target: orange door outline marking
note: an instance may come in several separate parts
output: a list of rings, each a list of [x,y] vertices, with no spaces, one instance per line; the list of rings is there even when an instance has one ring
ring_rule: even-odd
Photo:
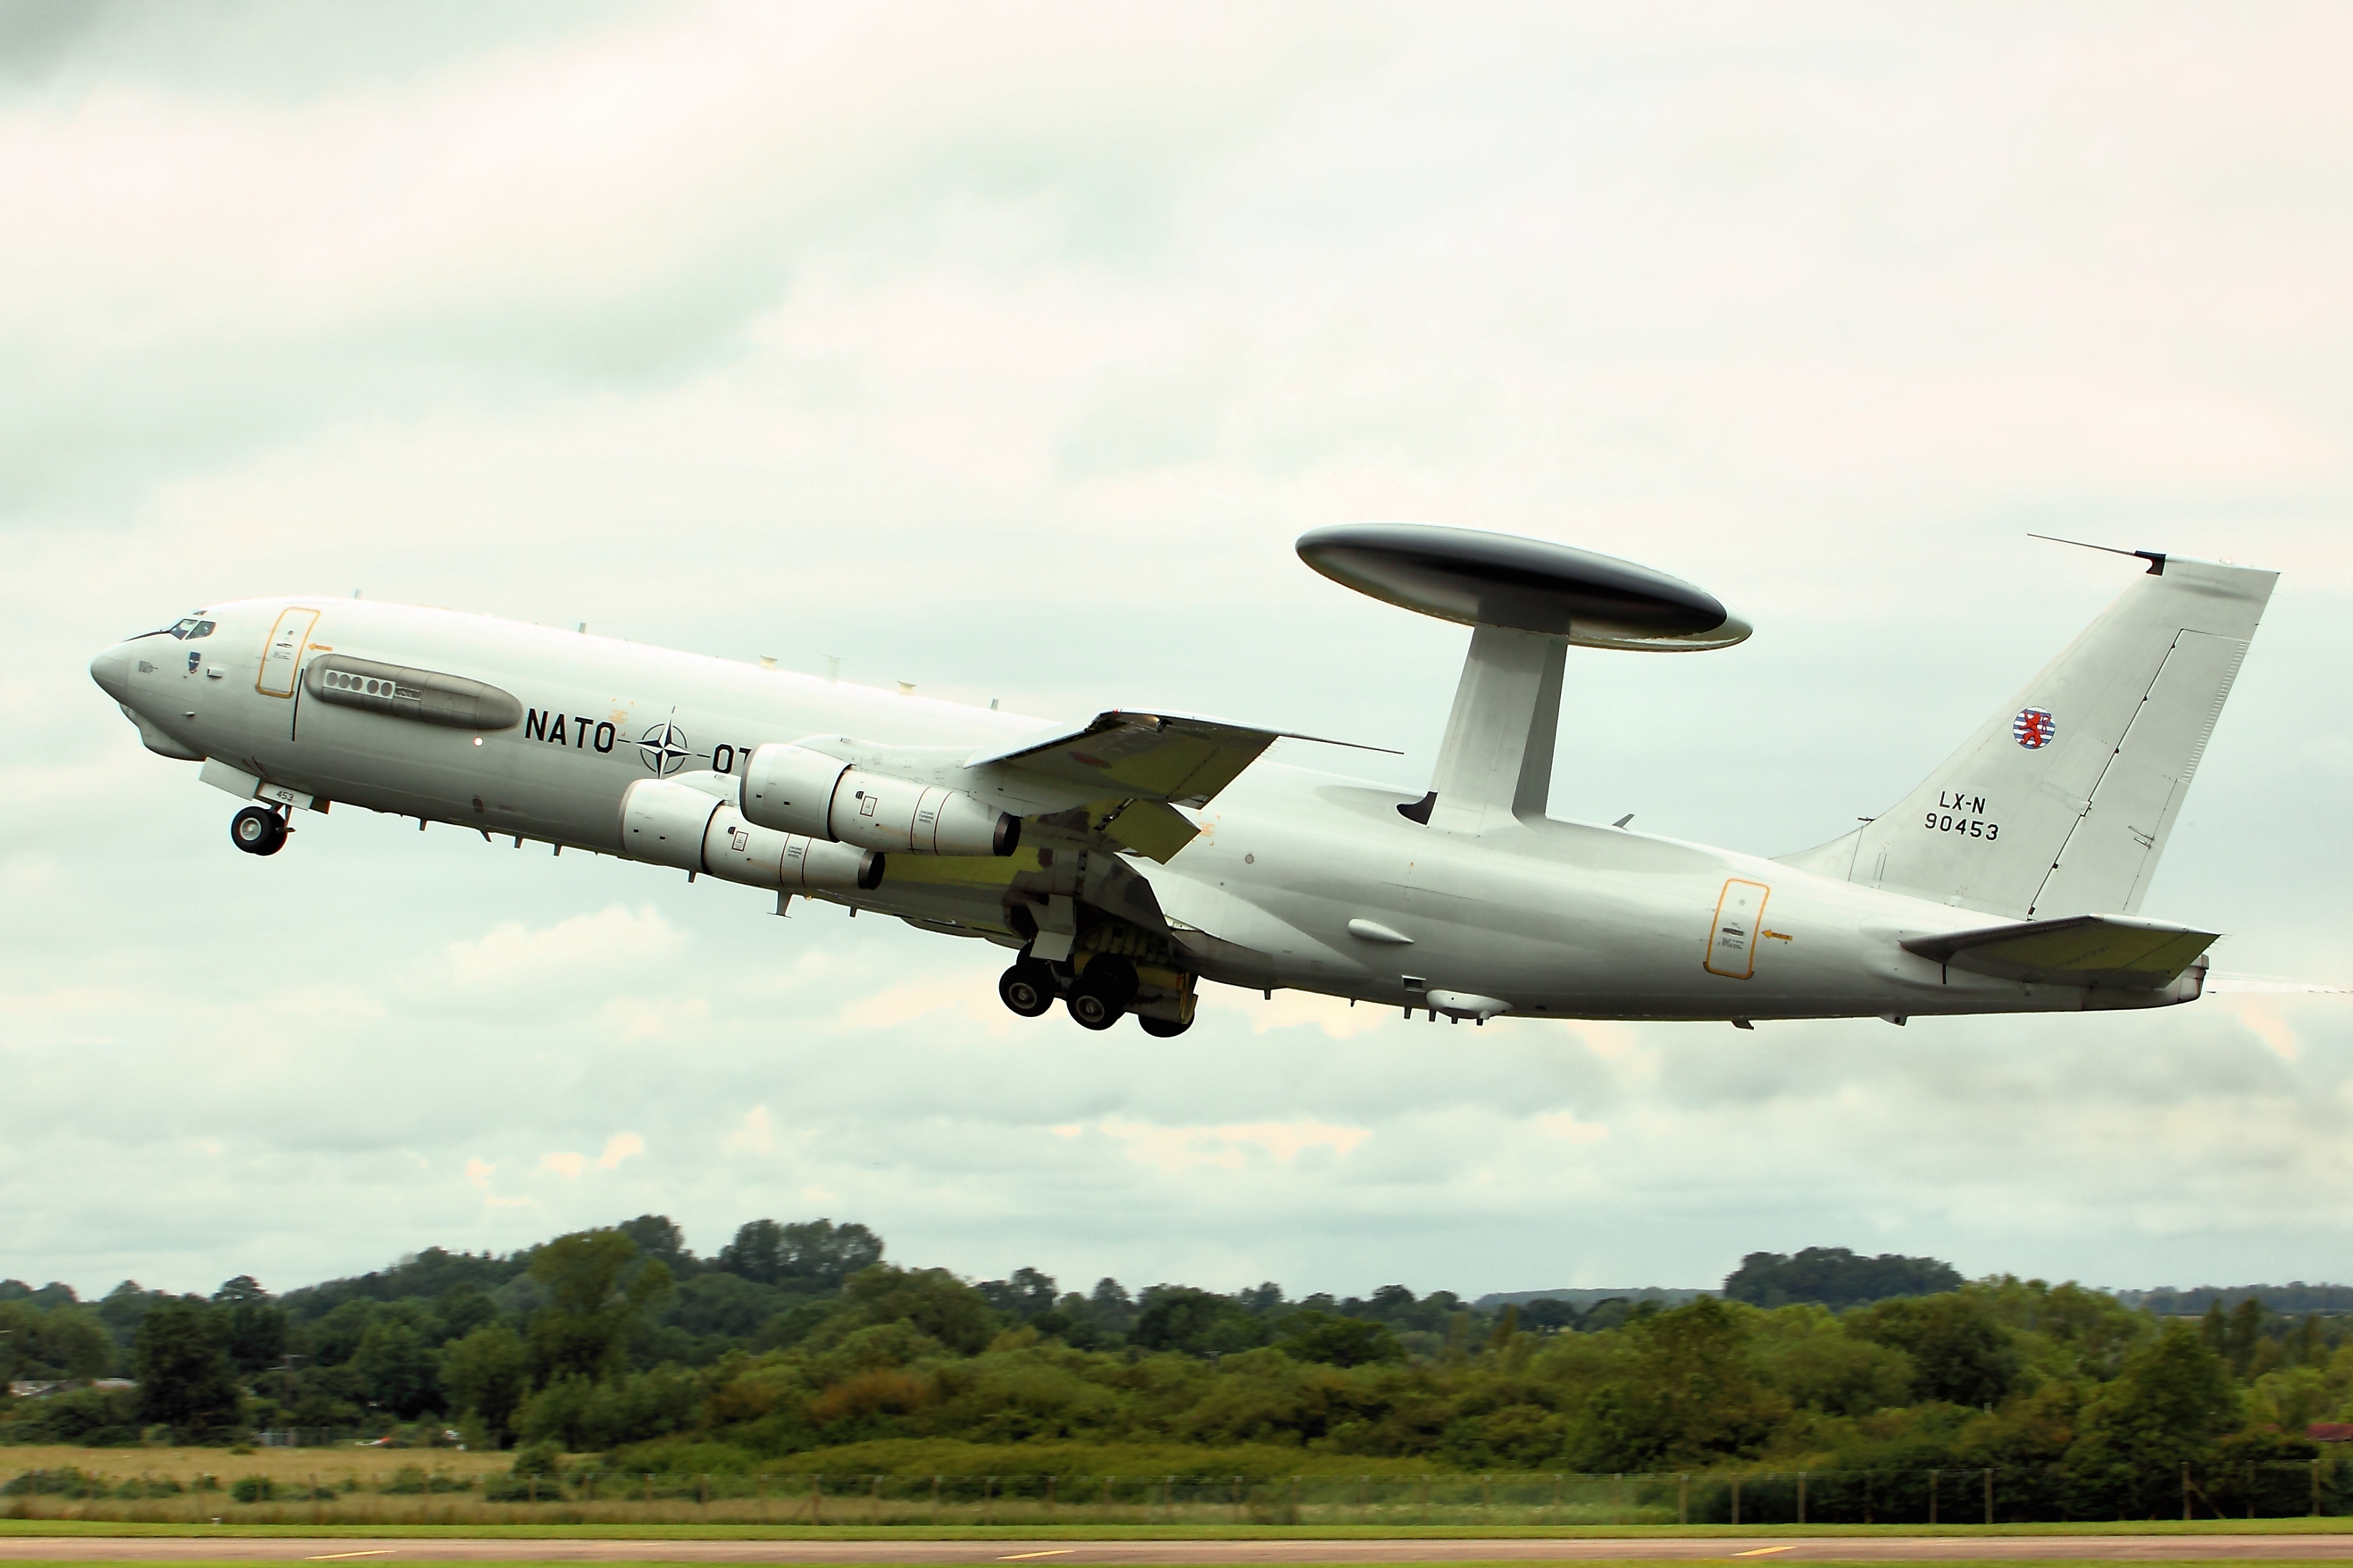
[[[257,691],[265,696],[291,698],[301,674],[303,657],[321,615],[317,609],[289,607],[276,619],[264,649],[257,679]],[[280,647],[281,634],[292,632],[292,652],[284,664],[282,690],[273,684],[273,678],[280,674],[273,656]]]
[[[1753,977],[1756,943],[1764,934],[1764,910],[1770,893],[1769,886],[1746,879],[1727,879],[1719,896],[1710,930],[1704,966],[1709,973],[1745,980]],[[1746,921],[1735,942],[1725,942],[1725,910],[1734,900],[1736,888],[1756,890],[1754,909],[1746,911]],[[1741,966],[1736,969],[1728,966],[1736,956]]]

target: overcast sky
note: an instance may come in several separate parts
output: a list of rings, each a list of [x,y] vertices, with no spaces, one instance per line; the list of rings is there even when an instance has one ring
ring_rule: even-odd
[[[0,849],[0,1277],[206,1289],[241,1271],[280,1289],[440,1246],[500,1249],[655,1210],[709,1252],[751,1216],[863,1220],[909,1263],[1307,1291],[1717,1283],[1746,1251],[1831,1244],[2116,1286],[2347,1277],[2353,1230],[2353,998],[2215,998],[2164,1014],[1973,1022],[1456,1027],[1219,989],[1181,1040],[1010,1017],[992,992],[1003,952],[822,908],[778,922],[754,891],[336,811],[267,861],[232,850],[229,799],[148,752],[85,673],[97,648],[215,599],[295,591],[442,604],[845,677],[1058,716],[1157,702],[1399,748],[1398,760],[1293,746],[1291,758],[1422,787],[1468,634],[1351,595],[1295,561],[1296,534],[1340,520],[1414,520],[1516,531],[1637,559],[1704,584],[1759,628],[1721,655],[1573,657],[1554,810],[1778,855],[1829,838],[1901,795],[2122,588],[2137,563],[2028,540],[2028,531],[2263,563],[2284,573],[2146,911],[2226,931],[2221,969],[2353,984],[2342,928],[2353,784],[2353,114],[2342,82],[2353,19],[2333,5],[1093,5],[0,4],[0,685],[15,829]]]

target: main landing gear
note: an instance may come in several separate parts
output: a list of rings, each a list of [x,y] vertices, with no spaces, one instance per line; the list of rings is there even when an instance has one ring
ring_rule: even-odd
[[[1065,1004],[1071,1018],[1088,1030],[1106,1030],[1115,1024],[1134,998],[1140,984],[1132,962],[1113,954],[1098,954],[1090,961],[1069,992]]]
[[[1058,985],[1051,967],[1043,962],[1025,956],[1004,972],[998,983],[999,995],[1008,1009],[1023,1017],[1037,1017],[1050,1010],[1058,994]]]
[[[1107,1030],[1116,1024],[1135,1001],[1141,983],[1133,962],[1115,954],[1098,953],[1089,959],[1074,979],[1058,966],[1026,954],[1002,973],[998,984],[999,995],[1010,1011],[1025,1017],[1037,1017],[1050,1011],[1059,995],[1074,1022],[1092,1031]],[[1137,1014],[1137,1023],[1149,1035],[1166,1039],[1184,1033],[1191,1020],[1173,1020]]]
[[[239,850],[257,856],[273,856],[282,848],[290,832],[286,817],[278,811],[259,806],[248,806],[237,812],[230,821],[231,840]]]

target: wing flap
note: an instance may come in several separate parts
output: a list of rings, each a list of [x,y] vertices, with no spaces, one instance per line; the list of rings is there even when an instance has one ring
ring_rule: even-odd
[[[1132,799],[1102,829],[1115,841],[1163,865],[1169,861],[1197,836],[1199,830],[1173,807],[1158,801]]]
[[[2175,981],[2220,935],[2168,923],[2129,917],[2091,914],[1903,940],[1905,950],[1953,967],[2025,984],[2051,984],[2158,991]]]

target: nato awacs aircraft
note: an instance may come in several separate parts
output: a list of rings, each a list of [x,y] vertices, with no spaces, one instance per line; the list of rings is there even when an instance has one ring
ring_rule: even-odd
[[[1014,1013],[1037,1016],[1060,1000],[1080,1025],[1103,1030],[1130,1013],[1150,1035],[1176,1036],[1194,1019],[1197,982],[1325,993],[1437,1017],[1750,1020],[2147,1008],[2197,999],[2216,934],[2137,915],[2276,574],[2149,552],[2123,596],[1895,806],[1816,849],[1773,859],[1545,815],[1570,650],[1704,651],[1740,643],[1751,628],[1704,590],[1644,566],[1544,542],[1423,525],[1349,525],[1313,531],[1297,546],[1309,565],[1353,589],[1472,627],[1468,656],[1427,793],[1416,795],[1263,755],[1286,731],[1172,712],[1113,710],[1066,724],[478,616],[332,597],[225,602],[99,654],[91,673],[155,751],[246,802],[229,824],[239,850],[276,855],[296,814],[345,805],[628,858],[775,891],[779,913],[799,894],[1017,951],[998,986]]]

